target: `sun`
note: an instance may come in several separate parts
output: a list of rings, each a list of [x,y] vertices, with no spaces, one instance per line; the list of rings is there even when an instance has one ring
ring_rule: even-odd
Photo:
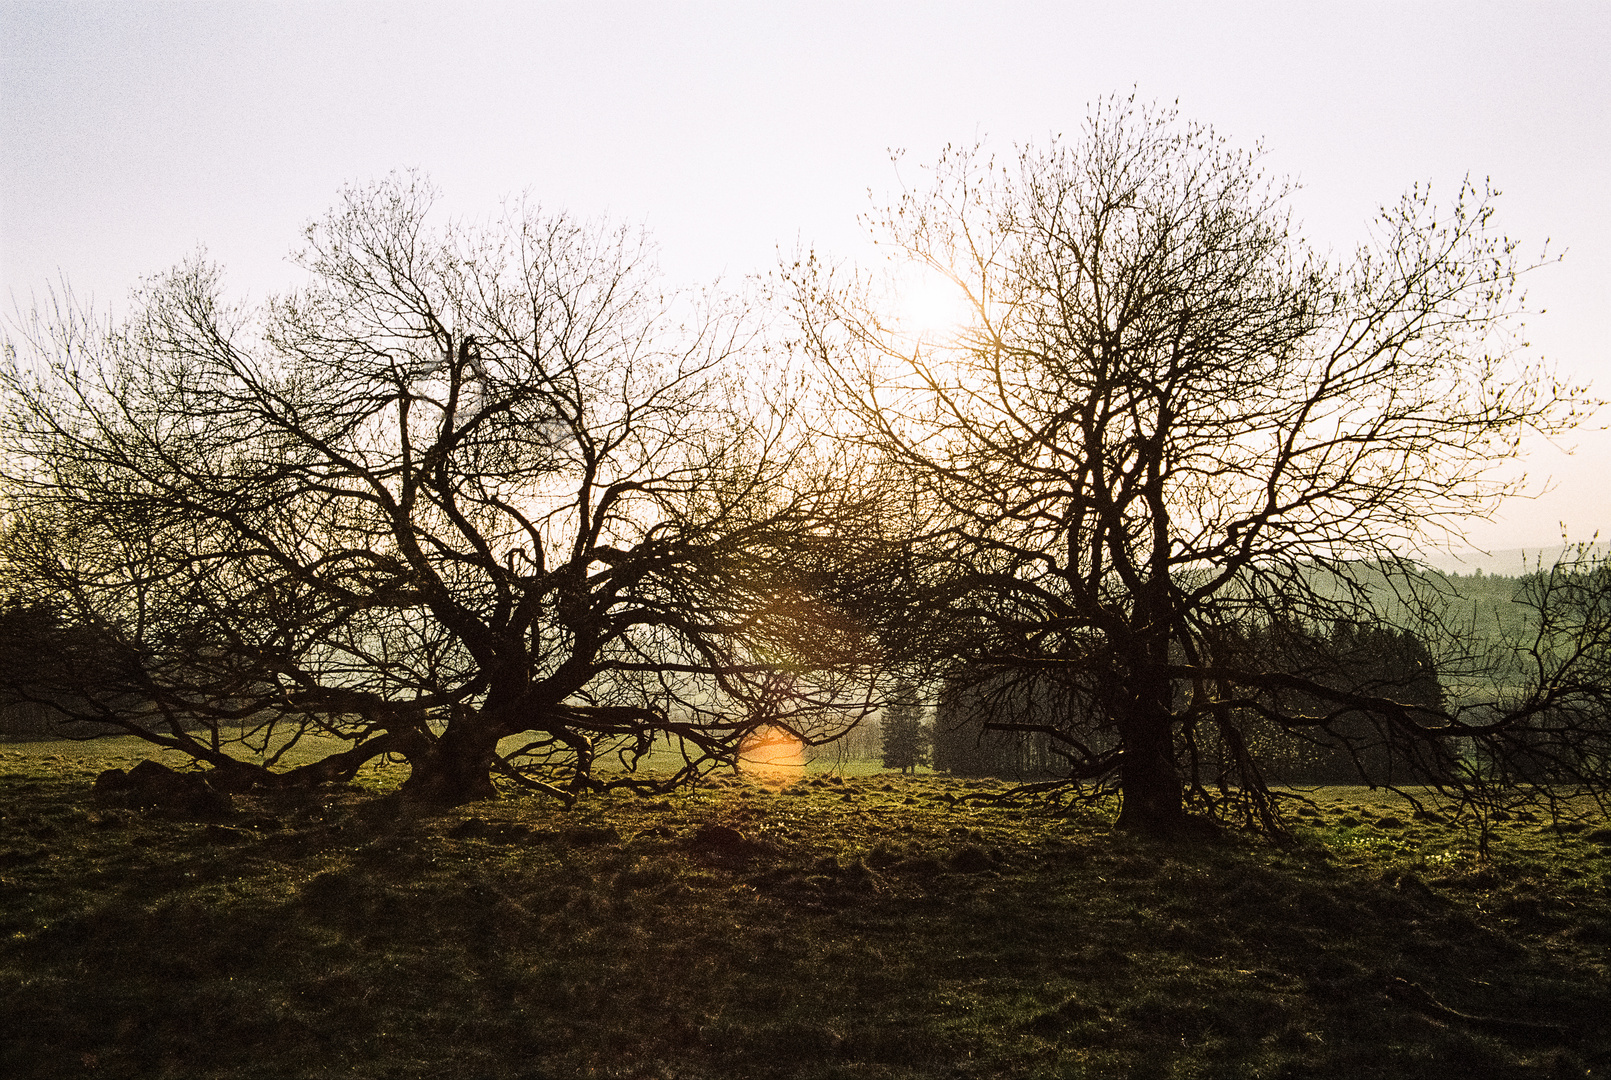
[[[970,309],[968,294],[958,283],[941,271],[925,264],[910,264],[897,273],[892,284],[892,298],[897,330],[903,335],[912,339],[932,342],[952,336],[967,322]]]

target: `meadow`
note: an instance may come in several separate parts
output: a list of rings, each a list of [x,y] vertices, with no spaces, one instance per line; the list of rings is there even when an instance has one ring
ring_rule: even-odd
[[[1611,829],[1604,820],[1551,821],[1522,812],[1494,824],[1484,857],[1473,826],[1360,787],[1312,789],[1287,845],[1234,831],[1201,846],[1169,846],[1112,831],[1110,807],[1070,811],[1004,801],[1005,784],[859,769],[728,775],[674,797],[592,797],[567,810],[548,799],[515,796],[422,816],[390,797],[399,775],[377,767],[343,789],[235,798],[233,811],[205,820],[97,805],[90,787],[100,769],[135,763],[145,750],[116,741],[0,744],[0,1075],[122,1077],[748,1078],[753,1077],[1575,1077],[1611,1075]]]

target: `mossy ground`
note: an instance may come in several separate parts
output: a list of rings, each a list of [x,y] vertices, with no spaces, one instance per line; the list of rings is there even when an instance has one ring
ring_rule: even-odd
[[[419,817],[380,796],[396,776],[368,772],[356,788],[310,797],[238,799],[234,814],[212,822],[95,807],[89,790],[96,771],[122,762],[100,745],[13,744],[0,758],[0,1075],[121,1077],[1140,1077],[1605,1076],[1611,1073],[1611,833],[1601,821],[1562,832],[1546,821],[1499,823],[1483,860],[1470,833],[1359,789],[1324,789],[1287,848],[1239,835],[1189,848],[1118,835],[1099,812],[1062,815],[979,799],[1001,789],[929,776],[810,774],[785,789],[739,777],[671,798],[602,797],[568,811],[540,798],[512,798]]]

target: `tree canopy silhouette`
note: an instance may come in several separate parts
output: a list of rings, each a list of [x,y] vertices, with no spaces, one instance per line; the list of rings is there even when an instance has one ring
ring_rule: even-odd
[[[1492,194],[1465,184],[1445,207],[1419,186],[1378,216],[1370,243],[1337,260],[1310,249],[1290,225],[1290,188],[1263,175],[1257,151],[1245,152],[1169,111],[1112,99],[1094,107],[1080,137],[998,160],[979,149],[947,150],[919,185],[872,218],[885,250],[949,280],[967,315],[947,331],[907,326],[867,276],[849,276],[810,257],[789,268],[803,348],[815,356],[845,402],[840,436],[904,474],[920,525],[909,623],[957,677],[1004,696],[1067,703],[1061,720],[1016,716],[1008,726],[1045,733],[1068,781],[1123,792],[1122,826],[1166,832],[1193,827],[1188,807],[1234,804],[1269,823],[1270,794],[1247,736],[1250,723],[1344,735],[1362,722],[1391,753],[1438,761],[1596,693],[1581,661],[1560,654],[1499,697],[1427,701],[1417,675],[1343,680],[1358,664],[1329,665],[1312,654],[1330,626],[1415,630],[1452,674],[1460,667],[1460,641],[1440,615],[1438,588],[1404,557],[1512,490],[1493,473],[1527,432],[1563,433],[1588,405],[1583,391],[1527,359],[1518,339],[1517,246],[1492,230]],[[1308,628],[1310,646],[1296,651],[1252,646],[1278,627]],[[1589,754],[1569,779],[1605,779],[1606,761]]]
[[[412,767],[404,792],[446,804],[490,794],[492,772],[566,796],[605,784],[652,784],[639,776],[600,776],[594,764],[612,753],[631,763],[657,744],[680,751],[681,779],[735,759],[745,735],[764,725],[816,744],[859,718],[877,672],[845,572],[880,546],[871,505],[824,450],[797,436],[787,378],[763,364],[742,306],[718,297],[665,293],[642,237],[517,205],[489,225],[432,224],[433,189],[418,177],[402,175],[347,193],[332,213],[309,227],[298,258],[308,285],[254,308],[225,301],[216,269],[197,259],[145,284],[123,325],[102,327],[66,296],[7,337],[4,370],[4,573],[18,601],[47,604],[97,645],[83,667],[31,692],[73,713],[191,755],[229,784],[278,784],[344,778],[378,754],[400,755]],[[318,761],[289,769],[286,752],[320,734],[342,740]]]

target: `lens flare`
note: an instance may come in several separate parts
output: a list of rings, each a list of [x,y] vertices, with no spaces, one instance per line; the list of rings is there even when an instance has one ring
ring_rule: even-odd
[[[805,766],[804,745],[797,737],[785,730],[773,727],[762,727],[751,733],[740,746],[740,767],[745,774],[766,783],[786,786],[801,778]]]

